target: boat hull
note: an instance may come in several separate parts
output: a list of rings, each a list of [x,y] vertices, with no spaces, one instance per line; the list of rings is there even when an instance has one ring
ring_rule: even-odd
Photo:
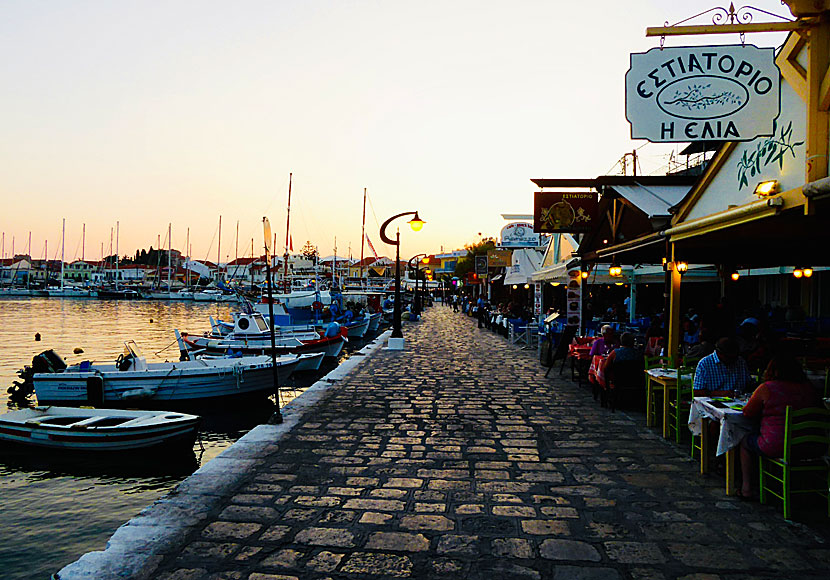
[[[252,364],[234,364],[234,359],[227,359],[227,363],[212,362],[199,369],[197,365],[202,361],[189,361],[173,364],[171,369],[151,371],[73,372],[68,369],[64,372],[36,374],[33,379],[35,391],[39,404],[86,405],[139,405],[144,402],[157,403],[195,402],[230,397],[237,397],[256,394],[269,394],[274,392],[273,375],[270,361],[263,357],[262,361]],[[299,359],[295,358],[289,362],[278,361],[278,382],[284,383],[299,363]]]
[[[14,444],[60,450],[85,451],[124,451],[144,449],[162,446],[167,450],[171,448],[192,448],[201,419],[197,416],[178,414],[156,414],[144,412],[126,412],[128,421],[122,425],[103,426],[85,425],[84,415],[94,418],[97,412],[90,411],[80,416],[75,424],[53,425],[39,423],[41,419],[73,419],[67,413],[79,410],[56,407],[39,407],[0,416],[0,441]],[[35,415],[32,419],[23,422],[6,417],[16,416],[23,412]],[[104,410],[101,418],[118,417],[119,411]],[[159,421],[154,422],[152,417],[162,417]],[[141,420],[142,413],[147,416],[147,420]]]

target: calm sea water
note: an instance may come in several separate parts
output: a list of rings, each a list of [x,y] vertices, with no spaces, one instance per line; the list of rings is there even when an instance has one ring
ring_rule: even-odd
[[[3,580],[45,578],[88,551],[101,550],[114,531],[143,508],[164,495],[197,468],[214,457],[256,425],[267,422],[274,408],[257,404],[256,409],[197,410],[204,417],[199,440],[191,457],[162,460],[156,455],[128,456],[120,458],[79,457],[0,447],[0,488],[2,495],[0,514],[0,566]],[[9,405],[6,389],[17,377],[17,370],[30,363],[35,355],[51,347],[70,364],[83,360],[114,360],[123,349],[124,340],[135,340],[149,360],[177,360],[179,355],[172,329],[202,332],[209,329],[209,315],[228,319],[229,306],[189,302],[130,301],[42,298],[1,298],[0,305],[0,398],[5,407]],[[299,391],[284,394],[283,404]],[[35,342],[35,333],[41,334],[41,341]],[[85,352],[72,354],[77,347]]]

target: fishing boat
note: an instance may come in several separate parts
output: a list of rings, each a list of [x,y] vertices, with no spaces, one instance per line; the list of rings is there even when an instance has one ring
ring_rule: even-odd
[[[261,313],[239,313],[234,316],[234,326],[231,332],[208,332],[201,336],[181,332],[181,338],[185,348],[193,351],[214,354],[219,354],[231,351],[249,355],[271,353],[271,336],[269,326]],[[275,326],[274,338],[277,354],[287,354],[324,353],[324,357],[335,357],[339,355],[347,339],[348,330],[340,325],[330,325],[323,333],[314,330],[286,332]],[[214,329],[217,324],[213,321]]]
[[[147,363],[134,341],[126,341],[124,352],[112,363],[101,363],[86,361],[67,367],[53,351],[48,351],[49,367],[53,372],[37,372],[32,376],[35,393],[40,404],[101,405],[117,406],[207,401],[227,397],[271,393],[275,391],[271,356],[245,356],[237,358],[200,359],[170,362]],[[296,354],[276,357],[278,384],[284,383],[300,361]]]
[[[0,416],[0,441],[59,450],[96,451],[122,451],[144,449],[162,445],[166,451],[172,448],[192,448],[201,417],[180,413],[102,409],[83,409],[49,406],[40,406],[10,412]]]

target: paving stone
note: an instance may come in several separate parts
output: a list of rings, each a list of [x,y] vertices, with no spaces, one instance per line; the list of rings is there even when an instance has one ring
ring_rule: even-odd
[[[498,516],[513,517],[532,518],[537,515],[535,508],[528,506],[523,506],[509,505],[503,506],[497,505],[492,507],[492,511],[493,515]]]
[[[282,549],[270,555],[261,562],[261,565],[267,567],[292,568],[296,567],[298,560],[303,556],[302,552],[292,549]]]
[[[220,521],[211,523],[203,530],[202,535],[205,539],[220,540],[226,539],[237,540],[248,538],[260,530],[263,526],[257,523],[229,522]]]
[[[335,553],[327,551],[322,551],[310,559],[306,565],[308,569],[318,572],[330,572],[336,569],[345,555],[341,553]]]
[[[475,556],[479,550],[479,543],[480,541],[478,536],[449,534],[440,536],[436,549],[438,554],[449,554]]]
[[[351,547],[354,545],[354,534],[348,530],[337,528],[317,528],[313,527],[302,530],[296,534],[295,539],[296,543],[318,546]]]
[[[360,517],[359,523],[364,524],[374,524],[379,525],[387,523],[389,520],[394,519],[392,515],[383,513],[375,512],[366,512]]]
[[[356,498],[347,500],[343,507],[347,509],[369,510],[386,511],[402,511],[405,505],[404,502],[396,500],[380,499],[366,499]]]
[[[544,558],[555,560],[567,560],[571,561],[580,560],[596,562],[600,561],[601,557],[599,553],[592,545],[585,542],[555,539],[543,540],[539,548],[540,555]]]
[[[362,552],[357,552],[352,554],[343,566],[341,572],[348,574],[361,574],[384,575],[394,577],[410,577],[413,565],[409,557],[389,554]]]
[[[533,535],[569,535],[569,528],[567,522],[556,520],[522,520],[521,525],[522,529],[525,533]]]
[[[492,550],[493,554],[501,557],[520,558],[526,559],[533,558],[533,551],[532,544],[528,540],[517,538],[500,538],[492,540]]]
[[[454,529],[455,523],[444,516],[432,515],[407,515],[402,518],[401,523],[401,527],[405,529],[416,530],[428,530],[445,531]]]
[[[616,541],[612,541],[603,543],[603,545],[610,559],[623,563],[630,564],[638,564],[663,563],[665,559],[657,544],[644,542]]]
[[[377,532],[371,534],[368,539],[365,546],[367,549],[371,549],[395,551],[416,552],[426,551],[429,547],[429,540],[422,534],[418,534],[395,532]]]

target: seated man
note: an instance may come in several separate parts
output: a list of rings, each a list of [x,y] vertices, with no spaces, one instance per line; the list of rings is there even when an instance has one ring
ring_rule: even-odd
[[[604,356],[609,354],[620,344],[614,328],[609,325],[604,325],[601,330],[601,337],[593,342],[590,354],[592,357],[597,355]]]
[[[694,396],[735,396],[751,390],[751,378],[745,361],[739,356],[737,343],[733,338],[725,337],[717,341],[714,352],[700,360],[695,373],[693,386]]]

